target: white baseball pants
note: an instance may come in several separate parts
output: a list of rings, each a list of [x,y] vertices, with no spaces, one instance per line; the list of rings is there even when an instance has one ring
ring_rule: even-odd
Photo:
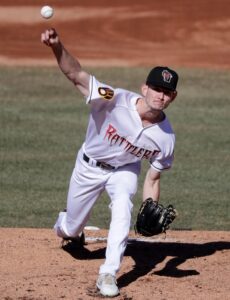
[[[140,172],[140,163],[127,165],[111,171],[104,170],[98,167],[91,166],[83,160],[83,152],[81,149],[78,154],[75,166],[70,182],[67,203],[67,212],[60,212],[54,228],[59,237],[76,237],[83,229],[89,219],[91,210],[96,201],[102,192],[106,190],[110,198],[111,202],[109,206],[111,210],[111,220],[107,243],[105,263],[100,267],[99,274],[105,273],[109,273],[115,276],[120,267],[121,263],[127,243],[131,220],[132,206],[133,208],[132,199],[136,192],[137,186],[138,176]]]

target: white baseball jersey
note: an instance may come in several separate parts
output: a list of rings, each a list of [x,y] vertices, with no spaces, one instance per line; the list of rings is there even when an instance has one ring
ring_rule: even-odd
[[[85,101],[91,105],[91,111],[85,141],[83,145],[83,151],[90,157],[96,160],[105,162],[117,168],[124,165],[137,162],[143,159],[148,159],[154,169],[160,172],[171,167],[173,156],[175,140],[175,136],[170,124],[166,116],[162,122],[143,127],[141,119],[137,111],[136,104],[138,99],[143,97],[139,94],[122,89],[115,89],[103,83],[100,83],[95,77],[91,76],[90,81],[90,94]]]

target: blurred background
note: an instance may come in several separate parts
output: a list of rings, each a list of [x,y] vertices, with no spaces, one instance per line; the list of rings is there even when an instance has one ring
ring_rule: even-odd
[[[230,39],[229,35],[230,25],[229,15],[230,5],[228,0],[197,0],[193,1],[185,0],[168,0],[164,1],[148,0],[139,1],[133,0],[118,0],[114,1],[102,0],[86,0],[82,1],[68,0],[49,0],[48,4],[54,8],[54,17],[49,20],[42,19],[40,12],[41,7],[47,4],[47,1],[35,0],[0,0],[0,6],[1,62],[17,64],[27,63],[42,64],[54,63],[52,55],[40,42],[40,35],[43,30],[50,27],[56,27],[63,41],[72,53],[79,56],[82,62],[89,65],[150,66],[157,64],[173,65],[183,67],[205,67],[226,69],[230,67],[229,53],[230,49]]]
[[[59,211],[65,208],[69,180],[75,161],[76,153],[84,139],[89,110],[81,96],[59,71],[51,50],[40,42],[40,35],[47,28],[55,27],[67,49],[80,60],[83,67],[103,81],[115,87],[120,87],[139,92],[139,88],[151,68],[156,65],[166,65],[177,70],[180,76],[177,101],[166,111],[177,135],[174,167],[171,171],[163,174],[161,200],[163,204],[174,204],[179,212],[179,217],[173,225],[174,229],[230,230],[229,218],[230,144],[229,128],[230,42],[230,2],[226,0],[183,0],[170,0],[162,2],[155,0],[144,0],[140,2],[135,0],[97,1],[90,0],[78,1],[70,0],[44,1],[0,0],[0,127],[0,227],[52,227]],[[90,224],[104,228],[109,226],[110,213],[108,208],[109,200],[105,193],[98,201],[92,213]],[[133,223],[140,205],[144,175],[149,163],[144,162],[138,192],[134,200]],[[49,20],[43,19],[40,14],[41,7],[48,4],[54,8],[54,17]]]

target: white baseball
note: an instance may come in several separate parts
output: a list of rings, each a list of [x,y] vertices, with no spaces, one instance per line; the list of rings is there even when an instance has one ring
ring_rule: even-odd
[[[41,9],[41,14],[43,18],[48,19],[52,17],[54,13],[54,11],[52,7],[48,6],[43,6]]]

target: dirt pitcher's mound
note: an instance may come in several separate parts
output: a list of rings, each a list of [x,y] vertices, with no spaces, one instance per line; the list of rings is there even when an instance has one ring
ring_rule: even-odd
[[[142,238],[131,233],[128,246],[126,251],[121,269],[117,276],[121,294],[116,299],[128,300],[167,299],[229,299],[230,291],[229,284],[230,232],[169,231],[166,237],[162,235],[152,238]],[[95,281],[97,277],[98,269],[104,260],[107,231],[86,231],[86,244],[83,249],[70,244],[61,249],[60,240],[55,235],[53,231],[48,229],[12,229],[0,228],[1,258],[0,289],[1,299],[9,300],[14,299],[24,299],[55,300],[59,299],[80,300],[101,298],[95,287]]]

